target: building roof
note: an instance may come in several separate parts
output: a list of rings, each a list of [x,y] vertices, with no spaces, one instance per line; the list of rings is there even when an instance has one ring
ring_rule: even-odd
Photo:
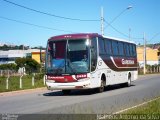
[[[154,44],[152,48],[155,49],[156,49],[160,50],[160,44]]]
[[[34,52],[40,52],[40,50],[38,49],[29,49],[27,50],[10,50],[4,51],[0,50],[0,58],[4,58],[15,57],[26,57],[26,54]],[[41,51],[44,52],[44,50]]]

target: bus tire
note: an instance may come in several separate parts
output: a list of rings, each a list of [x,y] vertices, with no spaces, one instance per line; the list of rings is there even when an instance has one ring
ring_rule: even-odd
[[[97,88],[98,93],[102,93],[104,91],[105,87],[105,82],[102,78],[101,80],[101,84],[99,88]]]
[[[127,85],[127,87],[130,87],[131,85],[131,75],[129,75]]]
[[[129,72],[128,78],[128,82],[127,80],[126,86],[129,87],[131,86],[131,74]]]
[[[72,90],[62,90],[63,95],[69,95],[71,91]]]
[[[127,82],[120,84],[121,87],[130,87],[131,85],[131,74],[129,73],[128,77]]]

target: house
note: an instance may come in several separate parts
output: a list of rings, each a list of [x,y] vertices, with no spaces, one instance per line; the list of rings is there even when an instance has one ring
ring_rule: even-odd
[[[30,53],[32,54],[32,59],[36,60],[38,63],[44,63],[45,61],[45,51],[43,50],[40,52],[41,51],[35,52]]]
[[[156,65],[160,64],[160,50],[156,48],[157,49],[155,49],[148,47],[146,49],[146,64],[151,65]],[[140,67],[143,67],[144,61],[144,47],[137,47],[137,57]]]

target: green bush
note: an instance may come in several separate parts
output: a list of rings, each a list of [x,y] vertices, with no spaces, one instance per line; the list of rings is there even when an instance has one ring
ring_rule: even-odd
[[[17,58],[15,62],[17,64],[17,68],[20,68],[25,67],[26,71],[26,73],[30,74],[34,72],[39,72],[40,71],[40,67],[41,67],[39,63],[35,60],[31,58]]]
[[[0,70],[16,70],[17,66],[16,64],[12,63],[8,64],[4,64],[0,65]]]

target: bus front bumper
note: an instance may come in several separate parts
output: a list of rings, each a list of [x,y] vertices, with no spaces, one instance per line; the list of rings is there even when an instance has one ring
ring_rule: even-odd
[[[87,80],[79,81],[75,82],[65,83],[55,83],[49,80],[46,80],[46,83],[48,90],[65,90],[80,89],[87,89],[91,88],[90,85],[90,80],[89,79]]]

